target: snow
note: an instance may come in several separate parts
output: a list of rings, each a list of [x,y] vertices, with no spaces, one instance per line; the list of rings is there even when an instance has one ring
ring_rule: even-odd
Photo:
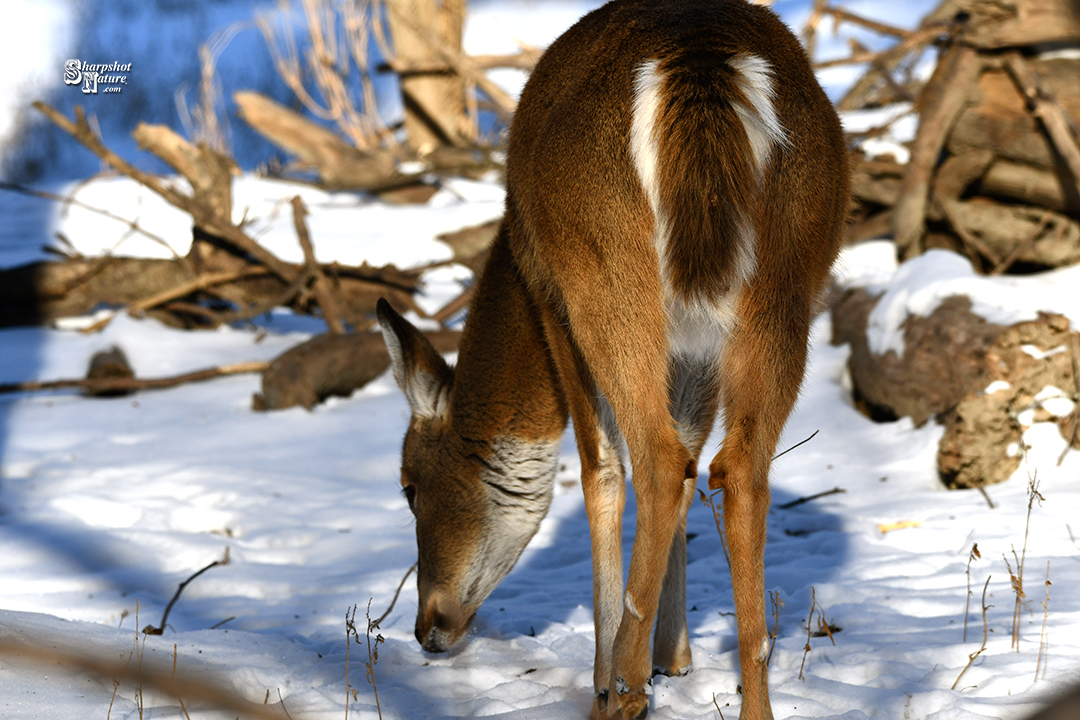
[[[293,718],[344,718],[376,718],[375,696],[363,678],[364,644],[346,649],[345,614],[358,605],[358,627],[369,601],[373,618],[385,611],[416,554],[412,521],[396,478],[408,407],[388,373],[347,399],[335,399],[310,411],[252,412],[257,376],[238,376],[120,398],[90,399],[71,391],[0,396],[0,644],[121,658],[141,647],[144,666],[192,672],[251,702],[281,704]],[[1056,465],[1065,443],[1055,425],[1035,422],[1025,431],[1025,461],[1009,481],[986,489],[994,508],[976,491],[945,491],[934,470],[940,426],[872,423],[852,407],[846,348],[829,346],[829,320],[815,323],[808,376],[780,447],[818,436],[774,462],[765,585],[783,601],[769,679],[777,718],[1021,719],[1080,681],[1080,550],[1074,509],[1080,505],[1080,453],[1070,452]],[[592,703],[593,639],[589,542],[573,438],[564,436],[552,510],[515,569],[483,605],[468,636],[447,655],[425,655],[412,636],[417,595],[413,578],[378,632],[385,638],[374,672],[383,718],[585,718]],[[451,180],[426,207],[392,207],[358,194],[335,193],[244,175],[235,181],[235,211],[267,247],[287,261],[300,258],[286,200],[299,193],[310,210],[309,225],[319,259],[416,267],[450,257],[435,235],[498,216],[503,194],[496,182]],[[124,349],[140,377],[154,377],[247,360],[267,360],[324,329],[316,320],[278,311],[247,325],[196,334],[102,310],[92,317],[51,327],[0,329],[0,383],[82,376],[93,352],[115,345]],[[936,251],[898,267],[891,244],[872,241],[846,250],[836,267],[839,283],[885,293],[872,319],[874,348],[902,352],[902,322],[958,292],[971,294],[977,313],[1011,323],[1049,308],[1080,322],[1077,268],[1009,279],[977,277],[961,257]],[[700,718],[735,717],[741,702],[730,581],[711,511],[695,502],[689,514],[688,608],[695,669],[685,677],[654,679],[651,718]],[[61,213],[39,199],[5,194],[0,266],[40,257],[37,246],[61,231],[78,252],[168,256],[186,251],[191,221],[122,178],[53,187],[131,220],[164,239],[168,250],[121,223],[72,207]],[[26,654],[0,657],[0,718],[141,718],[135,688],[55,663],[33,663]],[[542,45],[595,3],[524,2],[520,13],[488,1],[471,18],[466,43],[472,52],[508,52],[514,44],[482,47],[479,39],[502,27],[501,37]],[[466,269],[451,264],[426,273],[425,309],[441,307],[472,278]],[[234,718],[161,693],[147,691],[142,699],[148,718]],[[142,637],[135,629],[158,622],[177,585],[227,550],[231,561],[193,580],[172,610],[164,635]],[[1019,650],[1010,648],[1014,596],[1006,563],[1027,548]],[[869,1],[845,6],[910,28],[929,1],[914,6]],[[804,659],[812,592],[836,640],[814,637]],[[987,581],[987,644],[954,691],[952,686],[982,643],[981,589]],[[810,4],[781,0],[775,7],[797,28]],[[1058,414],[1070,411],[1069,390],[1046,389],[1045,404]],[[845,491],[785,509],[784,503],[838,487]],[[847,40],[822,33],[821,52],[837,51]],[[636,509],[630,497],[624,527],[628,554]],[[1040,481],[1028,528],[1028,482]],[[1045,616],[1045,670],[1036,677]],[[97,334],[80,331],[111,315],[111,321]],[[966,642],[963,636],[969,585],[972,593]],[[966,570],[973,542],[982,557]],[[1042,606],[1049,567],[1049,614]]]
[[[891,242],[877,241],[863,244],[841,259],[841,269],[838,274],[841,284],[862,286],[882,296],[868,317],[867,337],[870,349],[879,356],[891,351],[902,356],[904,348],[903,325],[908,316],[928,317],[946,298],[959,295],[971,298],[973,312],[990,322],[1005,325],[1036,319],[1040,311],[1059,313],[1070,318],[1074,328],[1080,327],[1080,297],[1073,290],[1080,285],[1080,266],[1063,268],[1033,276],[1000,276],[988,277],[977,275],[969,260],[953,252],[933,249],[897,267],[884,256],[894,251]],[[871,267],[876,259],[882,262],[876,267]],[[859,275],[864,268],[868,271],[866,275]]]
[[[504,192],[498,181],[447,180],[429,203],[428,212],[417,214],[411,206],[395,206],[374,202],[363,193],[327,192],[314,187],[248,175],[237,178],[233,185],[233,217],[263,246],[285,262],[303,263],[303,252],[296,238],[290,200],[298,195],[312,214],[306,221],[311,235],[320,239],[315,248],[318,261],[356,265],[367,262],[376,266],[392,264],[405,268],[451,260],[450,248],[433,237],[442,232],[495,219],[502,215]],[[190,248],[192,217],[127,177],[115,177],[68,185],[60,193],[80,203],[60,207],[53,219],[53,233],[63,234],[71,248],[87,257],[108,253],[116,256],[169,258],[186,255]],[[187,193],[187,183],[174,177],[171,184]],[[87,208],[109,207],[113,218]],[[133,231],[129,220],[135,220],[141,230]],[[363,225],[352,224],[359,217]]]

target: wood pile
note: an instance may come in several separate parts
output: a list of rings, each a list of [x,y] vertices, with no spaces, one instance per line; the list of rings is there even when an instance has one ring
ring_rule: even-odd
[[[950,488],[979,487],[1007,480],[1019,466],[1024,452],[1023,432],[1035,422],[1055,422],[1069,447],[1080,451],[1080,402],[1080,333],[1071,331],[1068,318],[1043,312],[1036,320],[1008,326],[992,324],[971,311],[971,300],[957,295],[944,300],[928,317],[910,316],[904,324],[904,349],[901,355],[891,351],[879,356],[870,349],[867,338],[867,320],[878,299],[859,288],[846,293],[833,307],[833,344],[851,344],[850,368],[856,406],[866,415],[883,423],[909,416],[917,427],[933,419],[945,427],[937,459],[941,480]]]
[[[841,109],[870,109],[909,100],[920,121],[906,162],[856,153],[853,159],[853,219],[848,229],[849,242],[892,235],[901,261],[937,247],[962,253],[981,274],[1028,273],[1080,263],[1080,10],[1068,0],[945,0],[914,32],[899,34],[897,48],[875,55],[862,54],[873,67],[840,103]],[[1080,449],[1080,335],[1070,330],[1070,319],[1050,314],[1008,327],[991,324],[971,312],[971,300],[960,295],[946,299],[927,317],[908,317],[904,324],[904,351],[875,354],[868,346],[865,322],[879,299],[856,287],[833,301],[834,343],[851,343],[850,366],[855,404],[869,417],[883,422],[909,416],[917,426],[933,419],[946,427],[939,445],[938,468],[942,481],[951,488],[980,487],[1008,479],[1019,466],[1024,452],[1023,431],[1034,422],[1055,421],[1070,448]],[[909,76],[911,58],[930,42],[938,47],[938,65],[923,86]],[[858,141],[888,131],[884,126],[851,139]]]
[[[1080,263],[1080,19],[1068,0],[947,0],[908,38],[909,53],[919,49],[910,37],[937,44],[941,52],[935,72],[913,100],[920,122],[906,165],[892,159],[855,156],[853,183],[856,213],[848,235],[852,241],[892,233],[902,260],[932,248],[947,248],[965,254],[981,273],[1026,272]],[[912,93],[912,86],[884,80],[890,69],[877,62],[867,77],[878,82],[861,82],[840,107],[869,107],[899,100]]]

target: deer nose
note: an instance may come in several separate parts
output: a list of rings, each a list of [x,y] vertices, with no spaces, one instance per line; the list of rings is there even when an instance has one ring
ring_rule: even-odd
[[[447,651],[464,633],[472,617],[466,617],[457,604],[449,599],[442,593],[437,591],[430,594],[426,601],[422,601],[415,627],[415,637],[425,651],[433,653],[441,653]]]

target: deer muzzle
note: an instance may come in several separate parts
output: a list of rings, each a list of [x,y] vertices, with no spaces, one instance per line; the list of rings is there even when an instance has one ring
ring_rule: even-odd
[[[466,611],[455,601],[442,592],[436,590],[421,600],[415,627],[415,637],[424,650],[431,653],[441,653],[450,649],[464,634],[468,628],[475,613]]]

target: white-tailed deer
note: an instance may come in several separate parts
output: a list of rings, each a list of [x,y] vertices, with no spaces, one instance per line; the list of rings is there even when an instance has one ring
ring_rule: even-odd
[[[571,414],[582,463],[582,483],[592,539],[596,649],[594,717],[641,718],[648,710],[646,687],[654,667],[669,675],[687,672],[691,662],[685,607],[685,521],[697,480],[697,459],[721,405],[727,436],[709,467],[709,488],[721,488],[738,630],[744,720],[770,718],[765,661],[767,646],[763,565],[770,460],[802,381],[813,309],[837,252],[848,201],[846,149],[840,125],[798,42],[770,10],[739,0],[617,0],[585,16],[548,49],[524,90],[510,133],[505,217],[474,296],[456,367],[450,368],[417,331],[382,301],[378,312],[395,373],[414,414],[404,442],[401,483],[415,518],[419,553],[417,639],[428,652],[443,652],[462,636],[481,603],[513,566],[549,508],[561,434]],[[637,502],[637,525],[625,593],[620,540],[625,484],[619,449],[626,440]]]

